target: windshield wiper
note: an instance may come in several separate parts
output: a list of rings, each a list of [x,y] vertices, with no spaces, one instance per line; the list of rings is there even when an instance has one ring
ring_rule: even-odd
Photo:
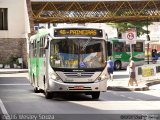
[[[91,36],[90,39],[88,39],[81,50],[82,51],[83,51],[87,48],[86,47],[89,43],[92,38]]]

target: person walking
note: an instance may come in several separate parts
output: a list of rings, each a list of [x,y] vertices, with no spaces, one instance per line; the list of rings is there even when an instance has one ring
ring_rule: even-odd
[[[129,70],[129,75],[130,79],[129,77],[128,87],[130,84],[132,87],[135,82],[137,87],[138,86],[137,79],[136,81],[135,68],[135,64],[132,57],[131,56],[129,60],[130,60],[129,66],[128,64]]]
[[[114,64],[111,57],[110,56],[107,62],[107,70],[109,75],[109,79],[113,81],[113,76]]]

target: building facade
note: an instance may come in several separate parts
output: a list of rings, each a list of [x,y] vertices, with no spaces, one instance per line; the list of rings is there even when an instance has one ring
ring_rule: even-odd
[[[11,57],[11,56],[15,56],[23,59],[23,65],[24,68],[27,67],[27,45],[28,33],[30,33],[30,29],[29,24],[27,7],[26,2],[26,0],[0,0],[0,62],[8,61]]]

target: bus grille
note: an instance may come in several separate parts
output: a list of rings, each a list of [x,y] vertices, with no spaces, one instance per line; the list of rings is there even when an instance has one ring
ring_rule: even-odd
[[[80,88],[78,89],[79,88],[69,87],[69,90],[92,90],[91,87],[83,87],[83,89]]]
[[[64,75],[68,77],[75,78],[83,78],[90,77],[95,73],[93,72],[64,72]]]

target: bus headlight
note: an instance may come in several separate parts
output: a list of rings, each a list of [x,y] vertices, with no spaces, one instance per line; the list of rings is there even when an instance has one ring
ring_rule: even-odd
[[[101,78],[101,80],[104,80],[106,77],[106,75],[102,75]]]
[[[59,76],[56,74],[52,73],[51,75],[50,73],[50,78],[53,80],[57,80],[55,81],[61,80]]]
[[[54,74],[52,74],[51,77],[51,79],[56,80],[57,76]]]
[[[98,78],[99,81],[107,79],[107,74],[101,74]]]

